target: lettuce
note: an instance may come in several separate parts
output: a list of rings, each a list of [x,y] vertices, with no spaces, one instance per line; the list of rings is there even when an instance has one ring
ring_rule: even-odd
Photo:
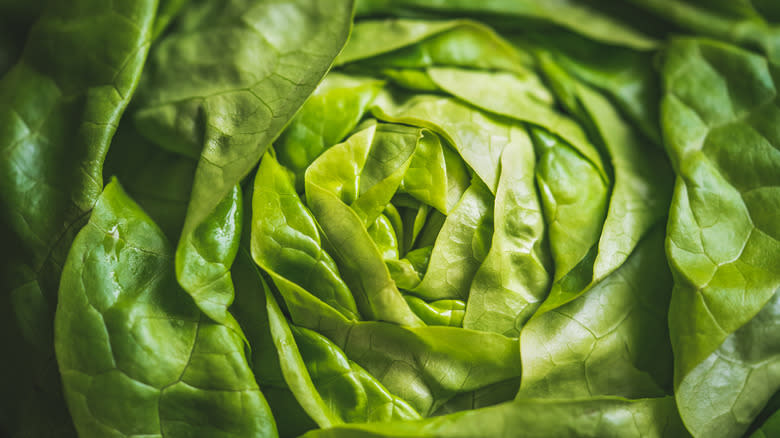
[[[0,1],[0,287],[4,358],[0,372],[0,435],[12,437],[287,437],[520,437],[740,437],[777,435],[780,386],[780,127],[780,9],[770,0],[515,1],[351,0],[162,0],[42,2]]]

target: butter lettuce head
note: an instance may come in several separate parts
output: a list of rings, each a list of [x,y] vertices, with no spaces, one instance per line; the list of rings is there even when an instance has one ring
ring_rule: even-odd
[[[3,244],[0,289],[5,358],[0,366],[0,435],[12,437],[528,437],[771,437],[778,429],[780,374],[780,115],[780,9],[770,1],[657,0],[616,2],[309,0],[141,0],[116,3],[80,0],[65,5],[0,0],[0,74],[0,240]]]

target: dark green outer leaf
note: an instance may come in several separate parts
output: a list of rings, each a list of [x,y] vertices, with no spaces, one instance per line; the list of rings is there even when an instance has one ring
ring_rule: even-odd
[[[155,21],[153,35],[153,39],[157,39],[160,34],[167,28],[170,23],[178,14],[191,0],[159,0],[159,5]]]
[[[777,436],[780,432],[780,413],[775,413],[766,423],[750,436],[752,438],[769,438]]]
[[[105,177],[115,177],[120,180],[128,193],[155,222],[172,242],[179,238],[185,215],[197,162],[189,158],[158,147],[141,136],[130,124],[124,123],[118,129],[106,158],[103,171]]]
[[[2,366],[2,421],[7,433],[26,436],[50,421],[59,421],[62,401],[36,401],[34,394],[57,398],[57,391],[41,391],[36,385],[46,388],[60,387],[55,371],[43,364],[53,359],[52,325],[57,286],[67,249],[102,189],[102,163],[117,124],[136,87],[149,46],[157,2],[152,0],[130,1],[113,4],[102,1],[79,0],[68,2],[51,2],[29,33],[29,40],[21,59],[0,81],[0,240],[14,249],[12,259],[2,261],[1,305],[12,315],[3,315],[3,323],[11,326],[2,330],[9,335],[2,345],[7,357]],[[73,427],[66,421],[48,426],[50,433],[68,435]],[[38,424],[18,425],[14,423],[31,419]],[[24,417],[16,415],[17,408],[27,413]]]
[[[87,1],[49,10],[33,29],[23,59],[0,81],[0,144],[4,156],[1,162],[3,216],[24,246],[22,264],[37,274],[49,258],[51,250],[75,222],[92,207],[102,188],[101,166],[112,135],[129,98],[136,86],[149,43],[149,30],[154,13],[155,1],[140,1],[125,5],[125,10],[113,11]],[[39,279],[7,276],[10,289]],[[57,55],[72,49],[77,53],[84,53],[84,59],[62,58]],[[99,28],[93,25],[93,20],[101,20]],[[83,46],[97,40],[94,48]]]
[[[180,19],[176,30],[162,39],[150,60],[136,119],[142,132],[160,145],[200,159],[194,180],[192,194],[182,235],[186,236],[197,228],[236,184],[246,176],[322,78],[343,45],[351,28],[352,0],[325,2],[311,0],[252,2],[245,0],[235,0],[225,3],[199,2],[188,7]]]
[[[123,191],[117,182],[110,182],[99,199],[88,224],[77,236],[64,268],[55,323],[55,345],[69,408],[80,437],[166,436],[171,437],[203,436],[226,437],[273,437],[277,434],[273,419],[244,356],[244,343],[238,335],[225,326],[212,322],[201,313],[188,295],[176,285],[173,268],[173,250],[160,230]]]
[[[45,5],[43,0],[22,1],[16,0],[2,0],[0,3],[0,77],[2,77],[17,61],[23,50],[29,28],[42,12]]]
[[[779,4],[773,0],[748,0],[759,14],[760,14],[768,21],[774,23],[780,23],[780,4]]]

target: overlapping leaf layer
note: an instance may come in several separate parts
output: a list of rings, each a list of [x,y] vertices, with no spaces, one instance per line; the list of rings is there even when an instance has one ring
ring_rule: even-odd
[[[703,437],[776,436],[780,403],[780,8],[765,0],[532,1],[336,0],[206,0],[23,2],[2,0],[0,35],[0,235],[4,248],[0,285],[4,347],[0,432],[3,436],[158,437]]]

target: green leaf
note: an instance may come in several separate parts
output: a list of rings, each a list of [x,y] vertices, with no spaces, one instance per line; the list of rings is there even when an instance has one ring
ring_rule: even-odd
[[[267,401],[281,437],[297,436],[317,426],[296,399],[284,378],[277,349],[272,336],[267,308],[266,291],[268,286],[259,269],[252,259],[249,249],[250,230],[251,226],[250,215],[246,215],[241,244],[235,261],[231,269],[236,293],[235,301],[230,309],[241,326],[251,347],[250,363],[257,382]],[[251,192],[245,192],[244,199],[251,203]]]
[[[501,333],[507,336],[518,336],[523,325],[539,306],[547,293],[551,280],[549,251],[545,237],[545,225],[540,203],[536,190],[534,169],[535,161],[533,146],[529,137],[525,142],[512,143],[504,149],[501,159],[501,174],[496,195],[493,215],[494,229],[490,249],[484,261],[475,274],[471,285],[463,324],[465,328]]]
[[[404,126],[383,124],[370,127],[352,136],[345,142],[331,148],[313,163],[306,172],[306,200],[328,242],[335,260],[346,283],[350,288],[362,315],[368,319],[389,321],[411,326],[423,325],[421,321],[411,312],[392,279],[379,250],[367,230],[390,201],[400,184],[419,140],[422,136],[422,130]]]
[[[282,374],[293,395],[306,413],[321,427],[325,427],[342,422],[329,404],[327,404],[315,386],[310,374],[304,371],[306,367],[290,328],[276,301],[265,283],[263,283],[264,292],[270,331],[278,356],[280,368]]]
[[[769,414],[765,420],[763,418],[760,424],[752,434],[750,434],[750,438],[769,438],[780,433],[780,407],[777,402],[780,401],[780,398],[777,392],[765,409],[765,413],[769,409]]]
[[[478,71],[450,68],[430,68],[428,72],[432,80],[445,91],[485,111],[541,127],[560,137],[578,152],[590,161],[606,181],[607,174],[598,151],[587,137],[584,129],[572,119],[554,109],[552,93],[543,85],[538,77],[534,75],[519,76],[511,73]]]
[[[180,17],[174,30],[161,39],[152,55],[144,77],[135,118],[139,131],[163,147],[199,159],[182,236],[184,240],[207,218],[227,194],[247,175],[322,78],[347,38],[351,24],[352,2],[348,0],[325,4],[311,0],[252,2],[245,0],[233,0],[226,3],[199,1],[189,5]]]
[[[251,248],[252,256],[259,266],[269,273],[276,283],[278,279],[286,278],[296,283],[350,319],[360,319],[355,300],[341,276],[334,260],[322,246],[321,236],[314,217],[299,198],[284,168],[269,154],[263,158],[256,174],[252,202]],[[304,271],[308,275],[298,275]]]
[[[419,419],[420,415],[406,402],[392,394],[374,377],[348,358],[332,341],[314,331],[293,327],[295,338],[299,345],[309,373],[313,376],[313,380],[329,405],[334,407],[340,417],[345,423],[364,422],[377,422]]]
[[[513,400],[517,394],[520,383],[520,378],[514,378],[485,386],[470,392],[459,394],[449,400],[433,413],[433,417],[462,411],[482,408]]]
[[[244,343],[238,335],[227,327],[207,319],[198,309],[189,296],[177,286],[173,266],[173,250],[160,230],[114,181],[108,185],[99,199],[88,223],[75,240],[64,269],[55,323],[55,346],[69,408],[80,437],[91,437],[140,435],[191,436],[198,433],[213,436],[276,436],[276,430],[267,404],[257,385],[244,355]]]
[[[384,386],[394,394],[405,400],[424,416],[428,416],[455,395],[470,391],[520,375],[520,351],[517,340],[497,334],[446,326],[404,327],[382,322],[360,322],[351,324],[343,332],[344,340],[333,339],[349,357],[371,374],[378,377]]]
[[[0,345],[7,354],[2,366],[0,426],[10,436],[28,436],[32,434],[74,436],[59,390],[40,390],[61,387],[53,362],[52,324],[61,269],[70,245],[102,190],[102,163],[119,120],[136,88],[149,47],[157,2],[152,0],[129,1],[114,5],[101,1],[80,0],[48,4],[29,32],[26,45],[17,62],[0,78],[0,240],[6,253],[0,259],[0,290],[4,339]],[[17,26],[35,17],[36,3],[15,4],[12,9],[23,7],[30,12],[15,19]]]
[[[776,216],[780,194],[780,165],[777,96],[776,84],[780,78],[780,70],[763,57],[729,45],[704,40],[680,39],[673,42],[665,53],[663,69],[664,97],[662,104],[662,120],[667,148],[677,175],[668,228],[667,255],[676,281],[669,313],[671,334],[675,357],[675,386],[685,420],[694,433],[702,433],[710,427],[738,434],[759,410],[752,407],[726,419],[728,427],[718,422],[725,403],[731,408],[733,396],[730,391],[713,390],[709,406],[720,406],[716,409],[695,408],[689,404],[699,387],[693,384],[703,378],[701,364],[714,359],[712,355],[721,348],[729,348],[728,340],[752,320],[772,303],[780,284],[777,268],[780,264],[780,230]],[[777,378],[767,374],[757,386],[764,388],[777,387]],[[743,361],[725,363],[738,382]],[[751,348],[769,348],[774,341],[762,338],[761,343]]]
[[[612,395],[634,398],[663,396],[671,388],[672,368],[672,356],[668,333],[666,315],[672,288],[672,279],[666,263],[663,245],[664,238],[663,227],[657,226],[654,231],[643,240],[628,259],[619,269],[575,300],[534,318],[523,330],[520,341],[523,364],[522,385],[517,397],[572,398]]]
[[[413,312],[428,325],[437,325],[458,327],[462,326],[466,308],[466,304],[460,300],[437,300],[429,303],[417,297],[410,295],[403,295]]]
[[[311,205],[310,187],[316,186],[334,195],[345,205],[349,205],[362,222],[365,228],[369,227],[386,208],[401,185],[419,144],[424,137],[424,130],[391,124],[378,124],[365,129],[350,137],[347,141],[331,148],[311,165],[305,173],[307,196]]]
[[[380,94],[371,113],[381,120],[396,123],[401,123],[428,128],[440,135],[456,150],[463,160],[480,178],[493,194],[495,192],[500,174],[499,165],[501,153],[508,143],[518,141],[522,142],[527,134],[521,127],[489,114],[479,111],[452,98],[430,95],[396,95],[386,92]]]
[[[476,181],[469,188],[446,218],[433,247],[428,265],[422,280],[411,292],[426,300],[455,299],[465,300],[468,296],[474,276],[487,254],[493,231],[493,217],[492,213],[493,197],[481,181]]]
[[[276,142],[274,148],[280,163],[295,173],[296,188],[302,192],[304,172],[315,159],[328,148],[344,140],[347,135],[352,132],[383,85],[383,82],[375,79],[343,75],[337,72],[332,72],[325,77],[323,81],[309,97],[301,109],[295,116]]]
[[[0,78],[17,62],[23,51],[26,38],[31,26],[41,13],[45,5],[43,0],[25,1],[7,1],[0,2]]]
[[[766,1],[758,0],[716,0],[707,2],[672,0],[630,0],[638,6],[666,19],[687,31],[724,40],[751,48],[759,48],[773,61],[780,62],[780,27],[777,22],[778,12],[774,4],[768,5]],[[775,22],[768,22],[759,12],[768,12]]]
[[[716,351],[690,371],[677,389],[677,399],[680,412],[689,430],[698,435],[741,436],[756,417],[767,402],[780,388],[780,313],[780,292],[776,294],[753,319],[726,338]],[[702,399],[710,401],[706,407],[702,406]]]
[[[448,193],[451,186],[455,185],[455,190],[459,191],[458,196],[462,193],[461,187],[467,185],[465,178],[467,172],[462,168],[455,168],[455,163],[460,164],[460,160],[452,160],[448,161],[446,157],[449,152],[438,136],[426,130],[418,142],[417,147],[399,188],[399,193],[406,193],[423,203],[435,208],[445,214],[450,210],[454,196]],[[405,233],[413,240],[417,236],[413,233]]]
[[[416,12],[423,13],[437,12],[443,14],[465,15],[484,19],[489,22],[504,23],[520,23],[532,26],[547,23],[570,29],[588,38],[607,43],[645,50],[654,48],[659,42],[638,31],[629,24],[620,21],[604,13],[603,9],[590,3],[585,3],[569,0],[560,0],[541,2],[530,0],[486,0],[476,3],[470,0],[449,0],[445,2],[433,0],[359,0],[356,5],[357,15],[393,12],[405,15]]]
[[[552,436],[592,438],[625,437],[684,437],[688,435],[678,418],[672,397],[630,401],[625,399],[604,397],[589,399],[567,400],[547,400],[531,399],[519,400],[494,406],[415,421],[375,424],[356,424],[309,432],[303,436],[309,438],[392,437],[396,438],[461,437],[487,436],[504,438],[517,437],[539,438]]]
[[[230,271],[231,266],[237,254],[241,235],[243,205],[240,186],[236,186],[208,217],[191,234],[185,235],[176,250],[175,261],[176,277],[182,288],[190,294],[201,311],[211,319],[234,330],[240,337],[244,337],[243,332],[228,309],[234,299],[235,293]]]
[[[272,337],[278,352],[282,372],[293,394],[304,409],[322,428],[347,422],[373,421],[386,421],[394,419],[412,419],[420,417],[407,403],[391,394],[378,381],[359,366],[348,359],[338,347],[325,337],[313,331],[289,325],[269,289],[265,288],[265,293]]]
[[[602,141],[609,156],[614,175],[614,184],[611,191],[608,210],[599,242],[598,254],[594,263],[593,281],[598,281],[623,264],[638,243],[654,225],[665,219],[671,195],[672,172],[664,155],[646,142],[638,132],[622,118],[613,105],[603,96],[583,84],[577,87],[580,100]]]
[[[662,148],[659,117],[660,79],[653,64],[654,52],[640,51],[599,43],[568,32],[556,30],[523,32],[515,36],[510,36],[509,40],[521,47],[530,46],[532,50],[548,51],[558,65],[576,78],[603,93],[640,132]]]
[[[412,290],[419,284],[426,271],[429,264],[433,246],[426,246],[421,248],[411,249],[402,260],[385,260],[386,265],[399,289]],[[404,295],[407,302],[412,306],[408,295]],[[419,312],[415,311],[419,315]]]
[[[556,307],[574,298],[584,291],[593,278],[593,266],[596,249],[607,209],[608,188],[597,172],[595,167],[566,142],[544,130],[533,128],[530,132],[535,146],[537,159],[536,178],[549,235],[551,252],[555,267],[554,283],[547,298],[538,310],[538,314]]]
[[[671,171],[665,157],[656,149],[650,146],[640,133],[625,120],[609,100],[572,76],[545,55],[541,55],[543,68],[551,81],[558,85],[552,88],[565,94],[560,96],[563,101],[568,102],[566,106],[579,117],[597,144],[601,146],[603,154],[609,159],[611,179],[614,180],[609,197],[609,204],[592,267],[592,277],[585,288],[603,279],[623,263],[639,241],[651,227],[665,218],[671,192]]]
[[[472,391],[485,386],[520,376],[520,351],[517,340],[497,334],[481,332],[454,327],[408,327],[386,322],[352,322],[299,286],[283,278],[274,278],[293,324],[324,335],[340,348],[346,356],[376,378],[393,394],[408,402],[417,412],[427,416],[455,395]]]
[[[116,133],[105,161],[103,172],[106,177],[115,177],[121,181],[126,191],[161,228],[169,240],[174,241],[180,236],[190,194],[197,161],[158,147],[144,138],[130,125],[124,124]]]
[[[365,67],[379,67],[383,69],[416,69],[433,66],[459,66],[483,69],[496,69],[523,72],[530,59],[525,58],[491,29],[477,22],[462,20],[446,22],[396,19],[396,20],[361,21],[356,24],[348,43],[335,62],[339,66],[358,61]]]
[[[395,229],[386,215],[380,214],[372,225],[368,227],[368,232],[371,239],[376,245],[380,252],[383,259],[388,260],[399,259],[399,244]]]

